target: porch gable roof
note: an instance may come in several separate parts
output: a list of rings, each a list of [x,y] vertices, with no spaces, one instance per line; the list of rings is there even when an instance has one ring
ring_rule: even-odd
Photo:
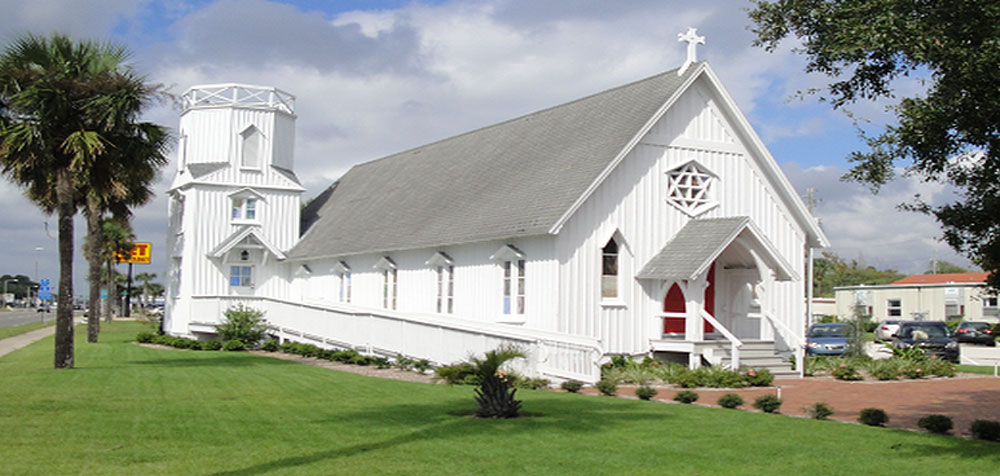
[[[789,264],[778,254],[773,246],[758,230],[748,216],[733,217],[691,220],[668,242],[660,252],[650,259],[637,275],[637,279],[652,279],[669,281],[692,280],[705,273],[710,265],[745,231],[753,239],[754,248],[774,271],[778,280],[794,280],[796,275]]]
[[[251,237],[255,240],[265,249],[280,260],[286,259],[285,254],[268,242],[254,226],[244,225],[222,242],[214,249],[208,253],[208,257],[213,258],[221,258],[246,238]]]

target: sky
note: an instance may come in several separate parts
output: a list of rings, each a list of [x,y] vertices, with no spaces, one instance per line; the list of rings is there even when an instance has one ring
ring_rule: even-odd
[[[193,85],[232,82],[278,87],[295,95],[297,120],[295,168],[306,189],[303,200],[315,196],[355,164],[539,110],[681,66],[687,46],[677,36],[694,26],[707,43],[698,47],[698,59],[708,61],[801,196],[812,190],[814,210],[839,257],[910,274],[925,272],[934,257],[969,267],[969,262],[938,240],[942,232],[933,218],[897,208],[917,195],[933,204],[955,199],[951,191],[939,184],[900,178],[873,195],[866,186],[839,180],[851,166],[846,159],[852,151],[865,149],[849,116],[810,96],[802,97],[796,92],[823,86],[826,78],[804,73],[805,60],[786,43],[773,53],[753,46],[746,10],[751,3],[738,0],[669,1],[535,0],[428,1],[128,0],[0,0],[0,45],[26,33],[46,34],[58,31],[74,37],[119,43],[132,50],[131,64],[152,82],[165,84],[177,96]],[[37,278],[58,277],[56,218],[45,216],[9,181],[0,181],[0,274],[24,274]],[[155,199],[135,212],[136,240],[153,243],[153,263],[134,270],[165,276],[166,190],[176,168],[176,150],[170,150],[171,164],[163,170]],[[890,120],[885,103],[851,105],[853,115],[876,127]],[[179,108],[166,102],[151,108],[143,118],[177,130]],[[82,257],[83,221],[76,224],[75,294],[84,295],[86,265]],[[898,93],[919,92],[916,79],[898,85]]]

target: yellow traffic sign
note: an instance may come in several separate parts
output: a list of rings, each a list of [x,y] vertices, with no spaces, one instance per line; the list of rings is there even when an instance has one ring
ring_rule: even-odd
[[[151,252],[152,248],[151,243],[134,243],[132,250],[128,253],[118,253],[115,260],[120,263],[151,264]]]

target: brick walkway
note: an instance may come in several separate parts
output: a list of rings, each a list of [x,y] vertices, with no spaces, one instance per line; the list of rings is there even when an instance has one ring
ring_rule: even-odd
[[[1000,377],[961,374],[955,378],[879,382],[875,381],[849,382],[835,380],[831,377],[812,377],[803,379],[775,380],[775,387],[728,390],[716,389],[693,389],[700,395],[697,404],[715,406],[718,398],[727,393],[739,393],[746,402],[742,408],[754,411],[752,404],[757,397],[767,394],[776,394],[780,385],[782,403],[781,414],[807,416],[804,408],[818,402],[826,402],[835,412],[831,419],[855,423],[861,409],[874,407],[883,409],[891,417],[887,427],[917,429],[917,419],[935,413],[949,416],[954,422],[953,434],[968,435],[969,426],[976,419],[1000,421]],[[670,402],[681,389],[670,387],[657,387],[659,393],[655,399]],[[634,397],[634,386],[620,386],[618,395]],[[595,389],[587,388],[586,393],[596,393]]]

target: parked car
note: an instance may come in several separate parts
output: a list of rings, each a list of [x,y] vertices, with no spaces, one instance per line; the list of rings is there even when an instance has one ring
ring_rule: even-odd
[[[891,340],[893,335],[897,332],[899,328],[900,320],[884,320],[879,323],[874,332],[874,338],[876,342],[886,342]]]
[[[807,336],[807,340],[806,353],[813,355],[841,355],[847,351],[848,347],[848,340],[853,330],[852,325],[845,323],[820,323],[810,326]]]
[[[992,324],[985,322],[979,322],[967,321],[959,324],[954,334],[955,339],[960,343],[967,342],[986,345],[992,347],[996,347],[996,336],[993,331]]]
[[[959,359],[959,349],[957,341],[951,338],[946,323],[939,321],[905,321],[900,324],[899,330],[893,337],[893,345],[899,348],[919,348],[926,357],[935,357],[957,363]]]

